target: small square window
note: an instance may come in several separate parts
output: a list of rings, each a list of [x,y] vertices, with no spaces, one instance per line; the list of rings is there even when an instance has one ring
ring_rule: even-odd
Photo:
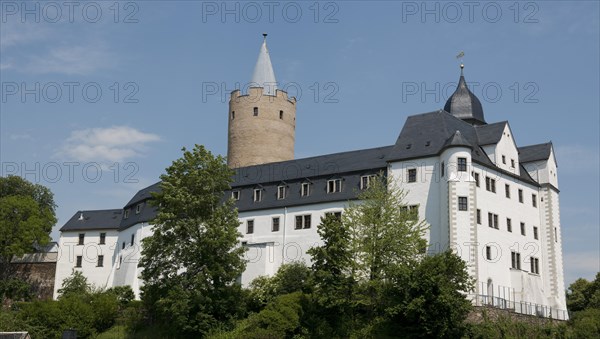
[[[273,217],[272,220],[272,232],[278,232],[280,227],[280,218],[278,217]]]
[[[106,237],[106,233],[100,233],[100,239],[99,244],[101,245],[105,244]]]
[[[492,260],[491,248],[490,246],[486,246],[486,259],[488,260]]]
[[[521,222],[520,225],[521,235],[525,236],[526,234],[525,223]]]
[[[246,232],[247,234],[251,234],[254,233],[254,220],[247,220],[247,228]]]
[[[467,197],[458,197],[458,207],[459,211],[467,211],[468,209],[468,201]]]
[[[467,170],[467,159],[465,158],[458,158],[457,161],[457,165],[458,171],[462,172],[466,172]]]
[[[139,214],[141,211],[142,205],[141,203],[137,205],[136,206],[135,214]]]
[[[512,232],[512,220],[509,218],[506,219],[507,226],[507,230],[508,232]]]
[[[531,257],[530,260],[531,273],[538,274],[539,274],[539,259],[534,257]]]
[[[103,267],[104,256],[103,255],[99,255],[97,259],[97,267]]]
[[[332,180],[328,180],[327,191],[327,193],[332,193],[341,192],[341,179],[334,179]]]
[[[478,208],[476,214],[477,224],[481,224],[482,223],[481,220],[481,210],[479,209]]]
[[[533,231],[534,239],[538,240],[538,227],[534,226],[533,229]]]
[[[310,194],[310,184],[308,183],[302,183],[301,186],[301,196],[304,197],[309,196]]]
[[[303,223],[303,216],[300,215],[295,217],[295,229],[302,229]]]
[[[84,233],[80,233],[78,236],[78,245],[84,245],[84,241],[85,235]]]
[[[532,203],[533,207],[537,207],[537,196],[536,194],[532,194]]]
[[[253,200],[254,202],[258,202],[262,201],[262,189],[254,189],[253,194]]]
[[[511,168],[515,168],[515,160],[513,159],[511,159]]]
[[[521,264],[520,253],[516,252],[512,251],[514,252],[511,252],[511,268],[516,269],[521,269]]]
[[[300,215],[295,217],[295,229],[307,229],[311,227],[311,216],[310,214],[308,215]]]
[[[77,256],[76,259],[76,263],[75,267],[80,268],[82,267],[82,256]]]
[[[259,110],[258,112],[258,107],[254,107],[253,110],[253,114],[254,116],[258,116]]]
[[[408,172],[408,182],[416,182],[416,169],[409,169]]]
[[[124,210],[123,219],[127,219],[129,216],[129,212],[130,210],[128,209],[126,209]]]
[[[240,191],[238,190],[234,190],[236,191],[232,191],[231,194],[232,199],[238,201],[236,200],[240,200]]]
[[[510,186],[507,184],[505,184],[505,194],[506,198],[510,198],[511,194],[510,193]]]
[[[491,228],[499,229],[498,222],[498,214],[488,213],[488,226]]]
[[[502,163],[505,164],[506,164],[506,156],[504,155],[502,155]]]
[[[278,186],[277,191],[277,199],[280,200],[285,199],[286,195],[286,186],[280,185],[282,186]]]
[[[489,177],[486,177],[486,190],[491,192],[496,193],[496,180]]]
[[[280,109],[279,115],[279,119],[283,119],[283,114],[284,114],[282,109],[281,111]]]

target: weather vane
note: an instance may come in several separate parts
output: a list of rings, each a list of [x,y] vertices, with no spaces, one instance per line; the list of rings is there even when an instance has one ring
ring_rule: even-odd
[[[464,51],[461,51],[456,57],[456,59],[460,59],[460,66],[462,70],[464,67],[463,61],[462,58],[463,58],[465,54]]]

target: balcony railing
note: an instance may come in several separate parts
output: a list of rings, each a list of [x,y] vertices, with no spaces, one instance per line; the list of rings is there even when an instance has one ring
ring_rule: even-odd
[[[525,302],[519,302],[486,295],[468,295],[473,299],[475,306],[490,306],[495,308],[508,310],[518,314],[529,315],[560,320],[568,320],[569,316],[568,311],[537,304]]]

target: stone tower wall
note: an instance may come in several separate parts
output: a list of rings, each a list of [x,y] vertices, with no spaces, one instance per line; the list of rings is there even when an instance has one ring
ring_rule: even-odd
[[[263,94],[263,88],[254,87],[249,89],[247,95],[242,95],[239,90],[232,92],[229,104],[228,151],[228,165],[232,168],[289,160],[294,158],[296,104],[295,98],[288,98],[287,93],[278,89],[275,96]],[[253,114],[255,106],[258,110],[258,115]]]

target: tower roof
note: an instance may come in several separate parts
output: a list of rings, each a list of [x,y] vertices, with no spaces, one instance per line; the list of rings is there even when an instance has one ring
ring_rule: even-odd
[[[275,96],[277,88],[275,75],[273,69],[269,53],[266,42],[267,33],[263,34],[264,39],[260,50],[257,62],[255,66],[251,82],[255,85],[259,87],[263,87],[263,93],[267,95],[271,95]]]
[[[456,117],[474,125],[486,124],[481,103],[477,97],[468,89],[463,73],[464,65],[461,64],[461,75],[456,90],[447,101],[443,109]]]

